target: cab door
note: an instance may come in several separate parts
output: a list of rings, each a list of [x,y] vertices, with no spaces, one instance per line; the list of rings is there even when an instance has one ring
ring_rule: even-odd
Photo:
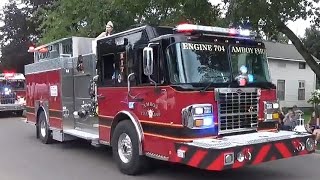
[[[137,114],[140,119],[144,122],[146,121],[151,123],[154,122],[162,122],[161,115],[167,108],[166,104],[167,96],[167,91],[164,85],[164,76],[163,60],[161,50],[161,45],[155,45],[151,47],[153,51],[153,62],[152,66],[153,66],[152,72],[150,72],[150,78],[145,74],[145,70],[143,64],[146,63],[143,59],[143,48],[139,49],[138,53],[139,65],[139,70],[137,75],[135,75],[135,81],[137,82],[137,86],[131,88],[131,91],[129,95],[129,101],[135,102],[136,106],[134,109],[135,114]]]
[[[151,47],[153,52],[153,69],[150,73],[150,79],[145,73],[143,64],[147,63],[143,59],[143,47],[135,50],[138,67],[138,71],[135,72],[134,79],[130,82],[135,82],[135,85],[129,85],[129,93],[128,97],[129,107],[132,112],[138,117],[144,132],[146,138],[148,143],[144,145],[145,150],[151,152],[162,154],[165,152],[168,152],[165,146],[161,147],[158,146],[159,137],[163,136],[162,132],[165,128],[159,124],[169,124],[169,119],[165,119],[168,109],[168,93],[167,88],[165,85],[165,76],[164,59],[160,43]],[[153,135],[152,136],[146,136],[146,134]]]

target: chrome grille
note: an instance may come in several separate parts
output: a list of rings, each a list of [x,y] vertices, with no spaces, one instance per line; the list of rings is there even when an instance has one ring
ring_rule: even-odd
[[[253,88],[223,88],[219,89],[216,89],[216,98],[218,105],[219,130],[220,134],[243,131],[248,131],[256,129],[258,120],[258,110],[259,94],[257,89]]]
[[[0,104],[14,104],[16,99],[16,97],[14,93],[11,93],[7,95],[3,94],[0,94]]]

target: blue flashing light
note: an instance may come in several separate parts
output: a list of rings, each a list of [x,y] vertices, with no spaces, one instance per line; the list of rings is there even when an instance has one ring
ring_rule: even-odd
[[[254,78],[252,74],[250,74],[249,73],[248,78],[249,83],[252,83],[254,80]]]
[[[203,125],[206,126],[212,126],[214,124],[214,120],[213,116],[205,116],[203,119]]]
[[[218,126],[216,125],[210,128],[202,129],[197,129],[195,130],[197,135],[202,136],[209,136],[207,135],[211,136],[215,136],[218,135],[219,129],[218,131]]]
[[[247,72],[248,71],[246,66],[242,65],[240,68],[240,72],[243,74],[246,74]]]
[[[250,36],[251,33],[250,30],[244,29],[245,30],[240,30],[240,35],[245,36]]]

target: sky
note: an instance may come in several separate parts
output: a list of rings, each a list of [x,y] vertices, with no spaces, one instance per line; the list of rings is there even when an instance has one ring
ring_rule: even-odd
[[[309,27],[310,27],[310,20],[304,20],[300,19],[302,20],[298,20],[294,22],[288,22],[288,24],[287,24],[290,29],[299,37],[303,37],[305,32],[305,29]],[[212,3],[213,4],[217,4],[221,3],[221,0],[210,0],[208,1]],[[317,5],[320,6],[320,4]]]
[[[294,22],[290,22],[289,21],[288,26],[297,36],[303,37],[304,35],[305,29],[308,27],[310,27],[310,22],[308,21],[303,20],[299,20]],[[5,4],[6,3],[10,0],[0,0],[0,10],[2,9]],[[212,3],[215,4],[221,2],[221,0],[208,0]]]

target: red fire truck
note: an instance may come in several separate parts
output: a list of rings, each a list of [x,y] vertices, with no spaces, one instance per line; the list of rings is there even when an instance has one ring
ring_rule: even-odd
[[[309,154],[315,152],[315,141],[313,136],[305,131],[287,131],[279,130],[279,105],[277,101],[275,85],[271,82],[265,46],[251,31],[187,24],[182,24],[175,27],[156,27],[147,25],[114,34],[97,40],[80,37],[70,37],[31,49],[34,54],[35,62],[25,66],[27,93],[27,122],[35,124],[37,136],[44,143],[49,143],[54,140],[62,142],[79,138],[86,139],[94,145],[111,145],[116,162],[121,172],[131,175],[141,173],[148,165],[150,158],[181,164],[201,169],[218,171],[258,164],[274,160]],[[96,46],[92,46],[92,42],[96,42]]]
[[[6,112],[13,112],[17,114],[18,116],[22,116],[24,112],[26,103],[25,96],[26,91],[25,90],[25,76],[21,73],[9,72],[5,71],[5,72],[0,74],[0,111],[1,113]]]

